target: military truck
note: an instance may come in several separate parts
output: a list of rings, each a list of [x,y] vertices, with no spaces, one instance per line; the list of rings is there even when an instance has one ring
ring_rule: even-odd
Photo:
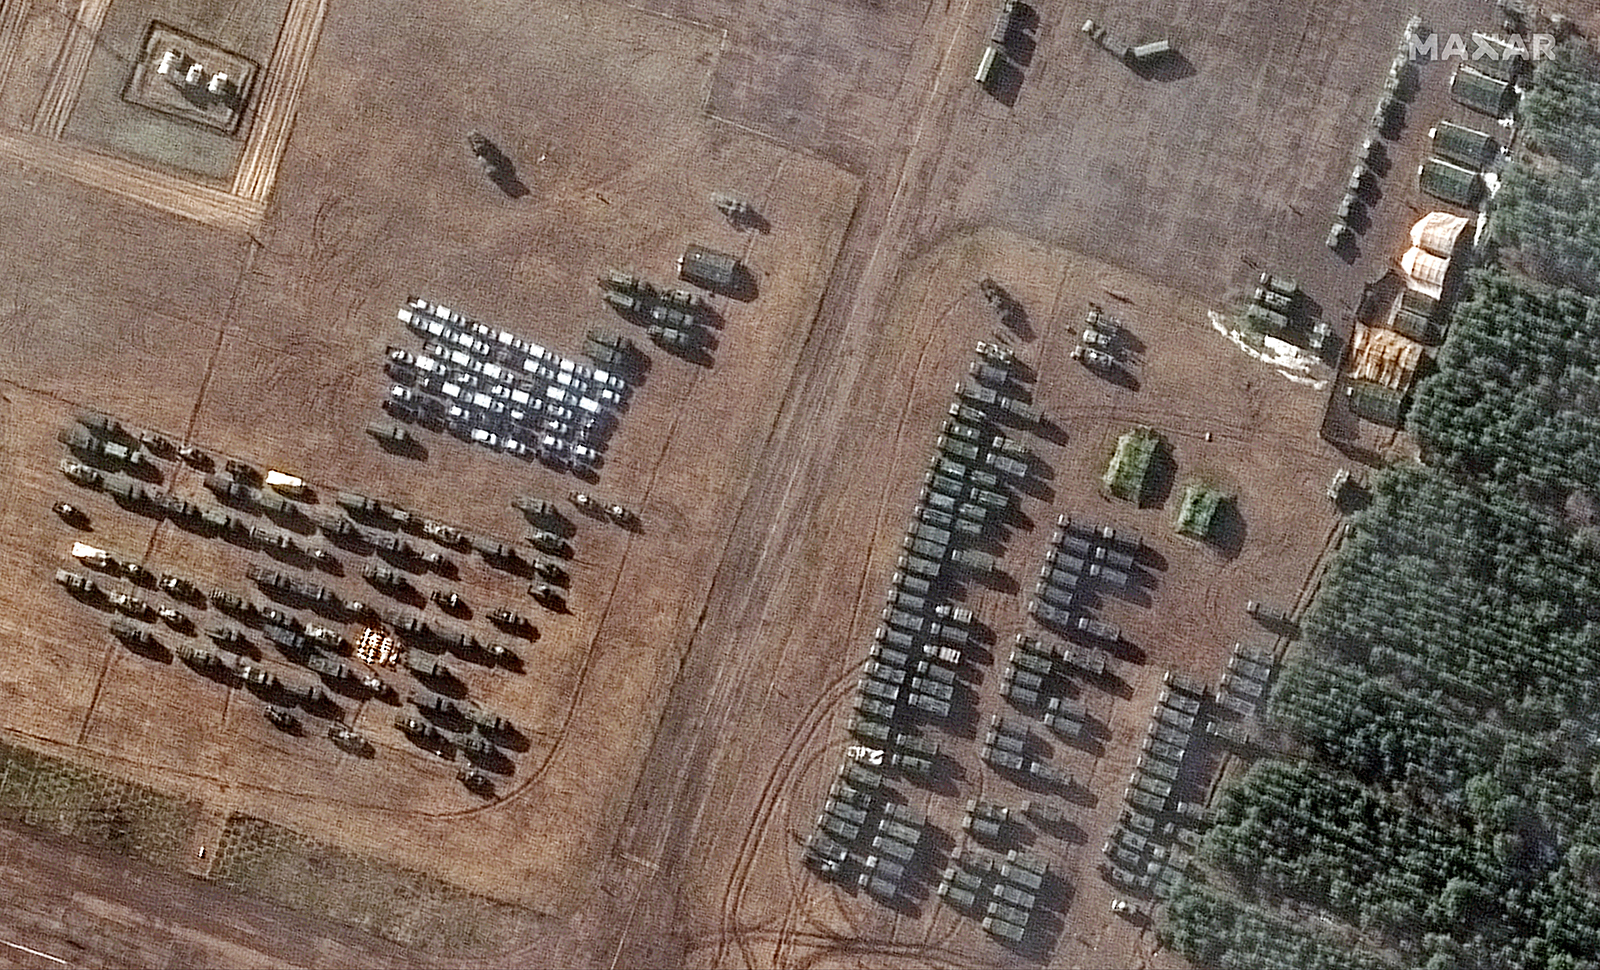
[[[937,578],[943,569],[943,558],[932,559],[916,554],[909,553],[899,556],[896,563],[900,571],[911,576],[920,577],[925,581]]]
[[[1003,388],[1010,385],[1011,379],[1010,372],[1004,368],[981,362],[973,362],[969,368],[969,374],[980,384],[995,388]]]
[[[1004,411],[1021,420],[1036,423],[1040,422],[1043,417],[1042,411],[1033,405],[1013,397],[1001,397],[997,402],[999,407]]]
[[[389,593],[405,595],[413,592],[414,588],[406,577],[392,568],[376,565],[369,565],[363,571],[364,578],[372,585]]]
[[[65,477],[76,484],[84,487],[99,488],[103,482],[103,474],[87,465],[71,459],[62,459],[59,464],[60,469]]]
[[[1013,351],[995,344],[980,341],[976,344],[975,351],[980,357],[989,362],[1000,366],[1009,367],[1015,363],[1015,355]]]
[[[226,503],[240,507],[253,508],[256,503],[256,490],[246,483],[226,474],[214,472],[205,476],[203,483],[205,487],[217,495],[218,499]]]
[[[990,452],[985,457],[986,463],[1000,473],[1018,479],[1023,479],[1027,477],[1030,469],[1027,463],[996,452]]]
[[[997,570],[997,560],[993,555],[976,550],[966,549],[960,549],[951,554],[950,558],[951,562],[976,572],[991,572]]]
[[[937,440],[937,445],[940,451],[953,457],[969,461],[976,461],[980,456],[980,449],[974,444],[949,435],[941,434]]]
[[[1000,395],[991,388],[963,383],[956,386],[955,394],[962,400],[973,404],[985,406],[996,406],[1000,399]]]
[[[891,582],[895,588],[909,594],[919,596],[927,596],[931,587],[930,583],[922,577],[898,571],[893,574]]]
[[[974,426],[983,427],[988,419],[984,412],[958,401],[951,404],[948,410],[950,416]]]
[[[99,588],[90,578],[59,568],[55,572],[55,580],[66,588],[71,593],[84,597],[92,597],[100,594]]]
[[[986,431],[980,426],[971,424],[952,418],[947,418],[942,425],[943,435],[980,445],[985,444],[989,437]]]
[[[103,490],[121,505],[133,507],[146,502],[148,493],[144,486],[134,480],[118,475],[112,475],[105,478],[103,485]]]

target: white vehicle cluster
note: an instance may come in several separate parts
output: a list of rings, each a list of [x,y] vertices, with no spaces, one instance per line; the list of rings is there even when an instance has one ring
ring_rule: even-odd
[[[559,466],[593,469],[619,409],[625,406],[628,389],[624,379],[605,370],[577,362],[504,331],[470,319],[446,307],[415,298],[397,312],[400,320],[426,341],[421,354],[390,347],[389,373],[399,382],[390,387],[390,412],[413,419],[431,415],[461,438],[516,455],[536,458]]]

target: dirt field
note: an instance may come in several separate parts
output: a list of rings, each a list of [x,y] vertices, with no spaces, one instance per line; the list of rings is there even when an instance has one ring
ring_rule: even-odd
[[[527,907],[527,938],[498,953],[453,951],[450,961],[539,959],[587,965],[999,965],[1025,962],[929,896],[896,911],[816,881],[798,857],[844,745],[843,723],[938,421],[978,339],[1004,339],[1040,373],[1036,394],[1066,436],[1027,439],[1051,473],[1028,491],[1003,552],[1014,585],[970,586],[965,598],[994,633],[1001,661],[971,671],[969,721],[935,733],[953,766],[933,787],[898,786],[937,828],[939,853],[960,846],[964,800],[1034,798],[980,764],[972,725],[1005,708],[995,682],[1059,512],[1141,530],[1157,554],[1147,594],[1101,604],[1143,656],[1083,696],[1107,733],[1094,745],[1039,748],[1085,785],[1066,833],[1035,842],[1066,882],[1047,924],[1053,965],[1168,965],[1149,932],[1114,919],[1096,865],[1164,669],[1215,679],[1233,640],[1258,632],[1241,610],[1247,596],[1297,602],[1335,524],[1322,488],[1343,457],[1317,438],[1326,394],[1243,357],[1207,322],[1260,266],[1297,274],[1337,328],[1412,217],[1385,198],[1353,264],[1320,243],[1409,7],[1322,8],[1285,15],[1229,0],[1145,12],[1138,29],[1171,34],[1193,73],[1160,81],[1130,74],[1075,32],[1083,16],[1120,16],[1042,3],[1035,47],[1010,108],[974,87],[970,73],[995,11],[985,4],[650,5],[655,11],[565,1],[425,8],[379,0],[327,10],[304,83],[223,194],[211,227],[166,214],[187,204],[85,187],[75,165],[134,178],[100,159],[53,159],[40,134],[4,136],[0,247],[13,257],[0,293],[0,565],[13,660],[0,668],[7,737],[204,804],[195,839],[220,838],[230,814],[258,817],[357,858],[427,873],[465,891]],[[82,497],[98,544],[243,593],[245,566],[273,560],[131,514],[62,480],[55,432],[90,404],[174,438],[307,476],[323,495],[354,487],[488,535],[519,536],[514,494],[565,495],[573,479],[434,435],[424,462],[382,454],[361,431],[382,398],[384,345],[416,346],[393,311],[420,294],[573,355],[593,325],[644,336],[602,309],[591,278],[613,265],[665,283],[689,241],[740,253],[758,278],[756,301],[716,301],[725,319],[708,369],[654,351],[592,490],[640,511],[637,534],[579,519],[571,616],[544,615],[523,676],[457,664],[471,692],[529,734],[501,800],[482,805],[387,725],[392,708],[349,704],[346,717],[379,745],[370,763],[271,730],[249,696],[113,646],[102,615],[65,596],[49,579],[75,536],[48,512],[53,497]],[[1176,489],[1198,475],[1234,492],[1244,527],[1219,551],[1172,534],[1178,491],[1144,509],[1100,497],[1096,483],[1115,437],[1136,423],[1156,426],[1173,446]],[[1065,358],[1089,300],[1107,305],[1138,340],[1131,387],[1100,380]],[[33,125],[39,22],[8,7],[0,122]],[[464,151],[470,130],[484,131],[512,156],[529,196],[505,198]],[[489,638],[483,612],[517,596],[518,583],[473,563],[457,583],[477,615],[458,624]],[[1029,313],[1026,327],[1002,333],[974,287],[982,274],[1001,279]],[[737,235],[707,203],[713,190],[751,197],[774,231]],[[349,950],[303,951],[275,928],[258,944],[263,963],[349,963]],[[1478,27],[1481,4],[1424,9],[1445,30]],[[363,586],[354,559],[329,584],[349,595]],[[82,962],[145,962],[90,943]],[[170,482],[184,496],[205,496],[193,471]],[[16,917],[6,931],[59,932]],[[1393,197],[1412,193],[1398,164]]]

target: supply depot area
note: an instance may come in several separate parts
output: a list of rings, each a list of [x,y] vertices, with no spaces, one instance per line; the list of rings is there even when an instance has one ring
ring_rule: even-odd
[[[1342,528],[1329,481],[1362,482],[1350,455],[1401,451],[1392,423],[1452,297],[1495,127],[1451,96],[1452,64],[1416,61],[1415,126],[1373,137],[1369,121],[1412,7],[1345,1],[1292,11],[1222,0],[1163,11],[1015,3],[738,6],[717,0],[480,5],[272,0],[237,9],[180,0],[86,0],[72,17],[21,4],[0,15],[0,236],[7,269],[0,291],[0,634],[0,837],[9,906],[0,936],[71,964],[1184,966],[1156,937],[1161,901],[1189,872],[1217,780],[1246,763],[1286,646]],[[1490,29],[1493,4],[1430,1],[1424,14],[1438,30]],[[1385,137],[1386,162],[1347,182],[1353,151]]]

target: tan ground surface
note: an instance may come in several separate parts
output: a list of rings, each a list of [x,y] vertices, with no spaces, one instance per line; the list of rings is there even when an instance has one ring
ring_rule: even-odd
[[[975,342],[996,332],[974,280],[992,273],[1023,302],[1030,327],[1007,337],[1040,373],[1036,394],[1067,434],[1030,441],[1054,474],[1025,497],[1003,560],[1024,591],[973,587],[966,596],[1002,646],[1024,626],[1023,605],[1059,511],[1142,530],[1161,557],[1147,599],[1108,600],[1101,609],[1146,656],[1115,670],[1124,687],[1084,694],[1109,731],[1100,748],[1048,748],[1088,788],[1070,840],[1040,840],[1070,888],[1051,924],[1053,965],[1166,965],[1151,936],[1112,920],[1095,864],[1165,666],[1214,677],[1256,594],[1292,603],[1322,554],[1333,521],[1321,488],[1344,458],[1316,438],[1326,395],[1245,359],[1206,322],[1264,261],[1299,275],[1337,328],[1409,218],[1410,182],[1398,167],[1354,266],[1320,248],[1341,180],[1409,8],[1393,4],[1281,14],[1227,0],[1143,13],[1142,30],[1169,30],[1196,73],[1164,81],[1130,75],[1074,32],[1086,10],[1042,3],[1038,45],[1011,108],[975,89],[969,74],[994,13],[986,4],[647,4],[653,10],[564,2],[421,7],[377,0],[329,9],[304,74],[281,166],[267,144],[229,193],[207,196],[166,175],[53,151],[44,134],[24,132],[38,103],[42,18],[5,4],[0,22],[33,32],[5,55],[0,176],[0,434],[1,634],[18,647],[0,669],[5,728],[30,744],[205,801],[212,813],[245,812],[546,914],[524,953],[451,954],[447,962],[541,960],[599,965],[991,965],[1023,961],[929,898],[897,913],[814,880],[797,857],[843,745],[842,723],[938,420]],[[394,733],[380,704],[348,713],[380,746],[370,765],[271,732],[248,697],[113,647],[101,617],[48,582],[72,538],[47,507],[72,489],[56,472],[56,430],[90,404],[173,437],[306,475],[323,491],[354,486],[492,535],[519,535],[512,494],[565,495],[573,480],[434,436],[425,463],[382,455],[361,432],[383,395],[383,346],[416,344],[392,317],[408,294],[421,294],[571,353],[592,324],[625,329],[596,299],[591,277],[612,264],[663,282],[690,240],[742,253],[761,284],[754,303],[718,302],[726,320],[709,370],[657,353],[615,435],[596,491],[640,510],[641,532],[580,525],[571,617],[546,619],[523,677],[462,667],[472,692],[510,715],[531,737],[504,800],[482,807]],[[1173,442],[1178,482],[1204,474],[1236,491],[1246,535],[1231,556],[1177,539],[1169,527],[1176,500],[1143,511],[1100,498],[1094,484],[1112,440],[1135,422],[1155,425]],[[87,497],[97,542],[241,591],[246,563],[271,561],[119,510]],[[1106,303],[1138,338],[1137,391],[1100,380],[1065,359],[1086,301]],[[1025,795],[979,764],[969,728],[942,740],[956,770],[931,790],[899,784],[958,845],[960,805],[977,792],[1015,802]],[[477,128],[511,154],[531,195],[510,201],[483,179],[463,147]],[[348,952],[290,950],[289,939],[343,930],[265,927],[252,945],[272,963],[340,964]],[[713,190],[745,194],[774,225],[771,235],[735,235],[706,203]],[[470,564],[456,585],[480,614],[516,594],[506,577]],[[972,672],[970,715],[1001,711],[995,663]],[[82,940],[83,964],[146,961]],[[1473,27],[1467,3],[1426,11]],[[13,913],[0,936],[47,930]],[[361,588],[355,560],[331,586]],[[193,472],[178,473],[175,490],[200,494]]]

